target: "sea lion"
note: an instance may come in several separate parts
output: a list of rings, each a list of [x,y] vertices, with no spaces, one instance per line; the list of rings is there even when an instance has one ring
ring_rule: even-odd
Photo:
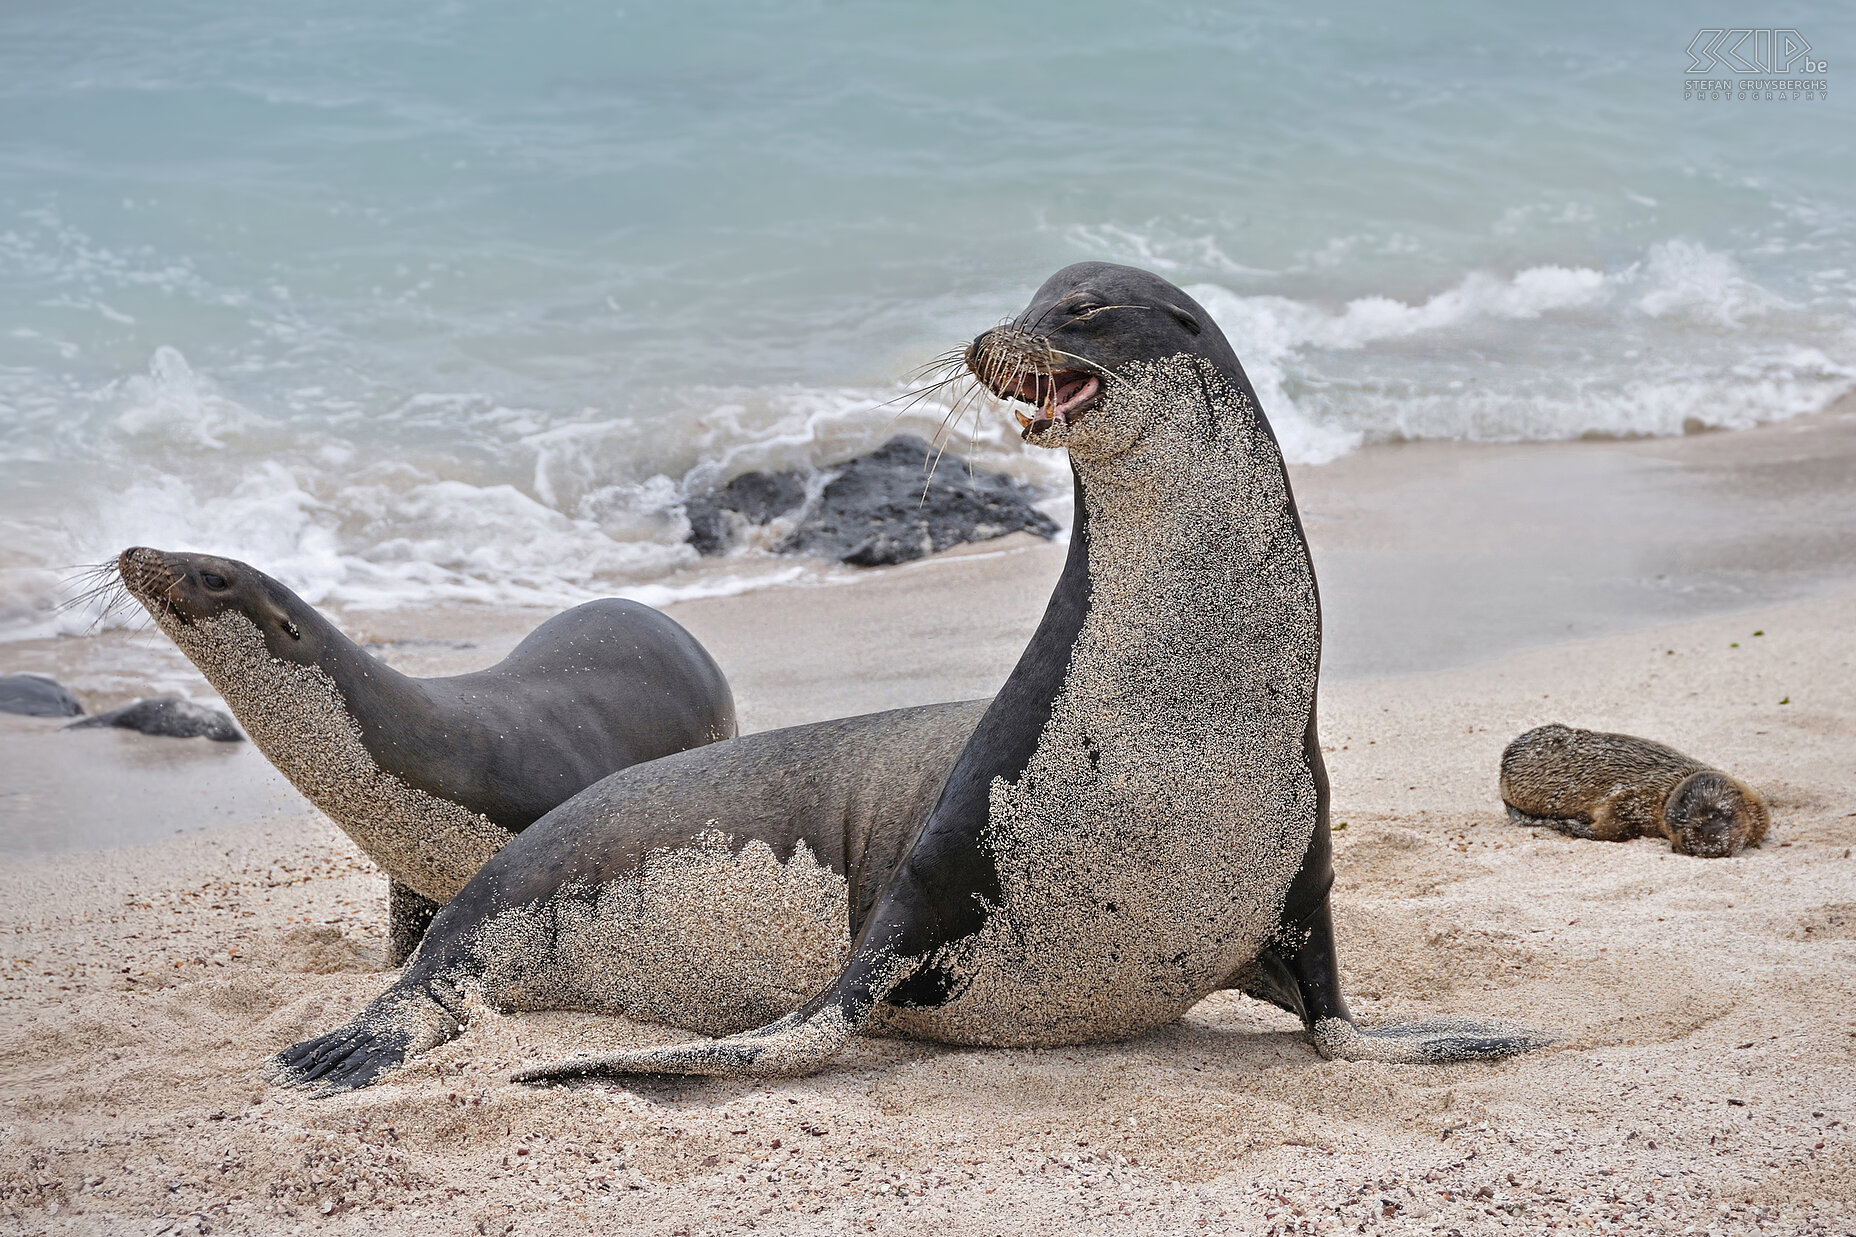
[[[1552,723],[1521,734],[1506,747],[1500,765],[1500,790],[1509,815],[1516,824],[1550,827],[1578,838],[1618,842],[1644,836],[1667,837],[1673,850],[1698,857],[1728,857],[1762,840],[1769,826],[1769,809],[1761,795],[1743,782],[1661,744],[1630,735],[1590,731]]]
[[[495,667],[459,676],[423,679],[400,674],[364,650],[287,587],[245,563],[220,557],[135,547],[120,554],[116,566],[120,582],[211,683],[269,760],[352,838],[390,878],[390,954],[403,962],[439,904],[451,898],[509,839],[575,793],[620,768],[735,735],[736,719],[729,685],[709,653],[677,623],[647,606],[614,598],[586,603],[545,621]]]
[[[1414,1062],[1501,1057],[1543,1042],[1526,1031],[1453,1019],[1376,1031],[1357,1030],[1340,992],[1331,927],[1327,784],[1314,724],[1321,627],[1314,575],[1279,451],[1233,352],[1202,308],[1162,278],[1132,268],[1084,263],[1054,275],[1015,323],[974,340],[965,364],[990,389],[1036,406],[1024,439],[1071,452],[1077,512],[1066,564],[1036,633],[996,699],[751,736],[622,771],[557,808],[488,864],[442,911],[402,978],[347,1025],[273,1057],[273,1079],[333,1092],[363,1085],[459,1031],[469,989],[502,1010],[561,1008],[617,1012],[729,1037],[534,1068],[516,1076],[531,1082],[597,1073],[792,1075],[815,1071],[860,1031],[981,1045],[1048,1045],[1123,1039],[1175,1020],[1208,993],[1234,987],[1298,1013],[1323,1055]]]

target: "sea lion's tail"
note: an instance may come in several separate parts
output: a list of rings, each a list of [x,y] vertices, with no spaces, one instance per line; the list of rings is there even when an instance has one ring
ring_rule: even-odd
[[[1402,1064],[1429,1064],[1506,1058],[1554,1043],[1552,1036],[1506,1021],[1480,1022],[1456,1016],[1437,1019],[1392,1024],[1364,1030],[1341,1018],[1322,1019],[1309,1030],[1315,1048],[1324,1058]]]
[[[820,1070],[851,1038],[860,1019],[849,1018],[842,1002],[831,1001],[816,1009],[804,1008],[758,1029],[719,1039],[608,1053],[523,1069],[511,1074],[511,1081],[526,1083],[556,1083],[584,1077],[642,1074],[770,1078],[802,1076]]]

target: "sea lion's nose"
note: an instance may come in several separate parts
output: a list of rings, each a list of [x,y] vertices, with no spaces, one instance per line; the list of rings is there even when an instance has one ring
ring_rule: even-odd
[[[166,555],[155,549],[143,546],[135,546],[124,550],[118,557],[117,564],[119,572],[158,570],[166,565]]]

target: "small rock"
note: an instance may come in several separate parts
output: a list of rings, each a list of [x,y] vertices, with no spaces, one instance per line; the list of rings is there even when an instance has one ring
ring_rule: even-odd
[[[763,525],[773,518],[801,506],[805,497],[805,484],[802,475],[795,471],[768,473],[754,471],[737,476],[721,492],[725,500],[722,505],[740,514],[752,524]]]
[[[151,735],[180,738],[205,737],[218,742],[240,742],[244,737],[230,716],[220,711],[175,697],[159,697],[140,700],[126,706],[67,725],[64,729],[111,727],[128,729]]]
[[[726,551],[732,538],[731,512],[751,524],[764,525],[774,518],[801,506],[805,498],[805,485],[803,475],[795,470],[772,473],[753,471],[738,476],[711,494],[689,500],[685,506],[691,529],[689,541],[704,556],[718,555]]]
[[[733,537],[728,514],[707,498],[694,498],[685,501],[685,512],[690,525],[688,541],[702,556],[716,556],[725,552]]]
[[[48,676],[34,673],[17,673],[0,677],[0,712],[42,717],[74,717],[85,713],[81,703],[64,687]]]

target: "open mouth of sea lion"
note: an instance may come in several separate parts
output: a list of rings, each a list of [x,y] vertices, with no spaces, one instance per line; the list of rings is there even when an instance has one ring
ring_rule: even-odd
[[[1037,410],[1035,416],[1013,409],[1023,435],[1038,434],[1056,424],[1070,425],[1081,419],[1098,401],[1103,387],[1098,376],[1083,371],[1071,369],[1049,373],[1029,372],[1016,376],[1016,381],[983,379],[996,396],[1029,405]]]

